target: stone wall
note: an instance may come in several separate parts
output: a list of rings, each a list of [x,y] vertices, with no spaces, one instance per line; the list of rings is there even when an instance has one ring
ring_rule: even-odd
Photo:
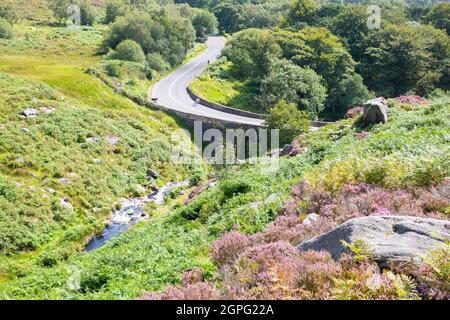
[[[197,95],[188,87],[187,91],[191,98],[195,101],[199,100],[200,104],[204,105],[210,108],[227,113],[259,119],[265,120],[268,116],[266,114],[262,114],[245,111],[225,106],[215,103],[206,100]],[[318,121],[313,121],[312,123],[313,127],[322,127],[327,125],[332,122]]]
[[[187,88],[187,92],[191,98],[195,101],[199,101],[199,103],[212,109],[213,109],[227,113],[242,116],[265,120],[268,116],[264,114],[255,113],[242,110],[225,106],[220,104],[214,103],[204,99],[196,94],[188,87]]]
[[[160,110],[177,117],[187,122],[190,127],[193,127],[195,121],[202,121],[204,129],[214,128],[222,130],[227,128],[234,129],[240,128],[244,129],[255,128],[260,128],[259,126],[248,124],[242,124],[230,121],[223,120],[189,113],[171,109],[158,104],[152,103],[148,103],[147,106],[151,108]]]

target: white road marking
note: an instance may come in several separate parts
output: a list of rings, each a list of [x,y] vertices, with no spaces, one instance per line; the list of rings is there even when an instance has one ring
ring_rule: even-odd
[[[204,105],[200,104],[194,106],[195,102],[187,93],[186,88],[191,81],[194,80],[197,75],[202,73],[204,69],[200,66],[203,64],[207,67],[206,61],[214,62],[220,57],[221,51],[225,42],[224,38],[210,37],[208,41],[208,51],[194,59],[189,63],[174,72],[156,84],[153,88],[151,95],[159,100],[160,104],[170,109],[177,110],[211,118],[232,122],[245,124],[260,125],[264,122],[260,119],[236,115],[212,109]],[[200,70],[192,73],[197,67]],[[168,86],[168,90],[163,89]]]

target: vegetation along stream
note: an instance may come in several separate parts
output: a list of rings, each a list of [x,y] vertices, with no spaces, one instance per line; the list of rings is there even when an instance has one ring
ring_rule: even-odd
[[[144,208],[146,204],[152,202],[158,205],[162,205],[165,197],[172,189],[183,186],[189,185],[189,181],[184,181],[182,182],[172,182],[164,186],[158,190],[145,197],[133,198],[124,200],[121,204],[121,208],[113,213],[110,222],[101,235],[93,237],[85,247],[85,252],[90,252],[103,246],[110,240],[124,232],[128,231],[130,227],[141,221],[149,219],[149,215],[145,212]]]

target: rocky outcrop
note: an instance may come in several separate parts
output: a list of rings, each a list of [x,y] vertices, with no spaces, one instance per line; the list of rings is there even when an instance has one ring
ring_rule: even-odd
[[[22,111],[20,115],[20,117],[27,119],[37,117],[39,113],[49,114],[53,113],[56,109],[53,107],[42,107],[38,110],[34,108],[28,108]]]
[[[150,179],[157,179],[159,178],[159,174],[154,170],[152,169],[148,169],[147,172],[147,177]]]
[[[99,137],[88,137],[86,140],[86,142],[91,143],[96,143],[101,141],[101,138]]]
[[[70,203],[70,199],[66,198],[64,199],[60,199],[60,203],[62,207],[68,210],[73,211],[74,209],[73,205]]]
[[[292,142],[293,143],[287,145],[282,148],[279,154],[281,156],[287,156],[292,157],[296,156],[306,150],[305,149],[305,148],[298,139],[297,139]]]
[[[53,107],[41,107],[39,110],[39,111],[44,113],[46,114],[50,114],[54,112],[55,112],[56,109]]]
[[[404,216],[370,216],[351,219],[328,233],[317,237],[302,243],[297,248],[301,251],[312,250],[319,251],[324,250],[329,252],[336,260],[340,258],[341,254],[346,252],[349,253],[343,242],[352,243],[358,240],[364,241],[372,251],[373,257],[378,264],[382,267],[409,262],[420,264],[422,257],[428,253],[430,249],[435,249],[443,245],[446,241],[450,240],[450,222],[446,220],[442,220]]]
[[[72,183],[71,179],[64,177],[59,179],[58,178],[58,183],[61,185],[70,185]]]
[[[310,213],[312,214],[308,214],[303,221],[302,225],[310,226],[316,221],[319,219],[319,215],[315,213]]]
[[[388,108],[386,100],[383,98],[378,98],[367,101],[365,105],[364,103],[363,110],[363,117],[364,125],[376,124],[381,123],[386,123],[388,119]]]
[[[28,108],[22,111],[22,115],[26,118],[32,118],[37,116],[38,114],[38,110],[37,110],[33,108]]]

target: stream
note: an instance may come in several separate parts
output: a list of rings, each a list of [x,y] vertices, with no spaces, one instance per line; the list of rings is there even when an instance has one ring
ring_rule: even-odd
[[[84,252],[90,252],[103,246],[110,240],[127,231],[134,225],[140,221],[148,220],[149,216],[144,212],[145,205],[152,202],[158,205],[163,205],[165,197],[172,189],[183,186],[188,186],[190,181],[184,181],[182,182],[173,182],[166,185],[149,195],[144,197],[127,199],[121,203],[121,209],[113,212],[110,222],[101,235],[92,237],[88,244],[86,246]]]

